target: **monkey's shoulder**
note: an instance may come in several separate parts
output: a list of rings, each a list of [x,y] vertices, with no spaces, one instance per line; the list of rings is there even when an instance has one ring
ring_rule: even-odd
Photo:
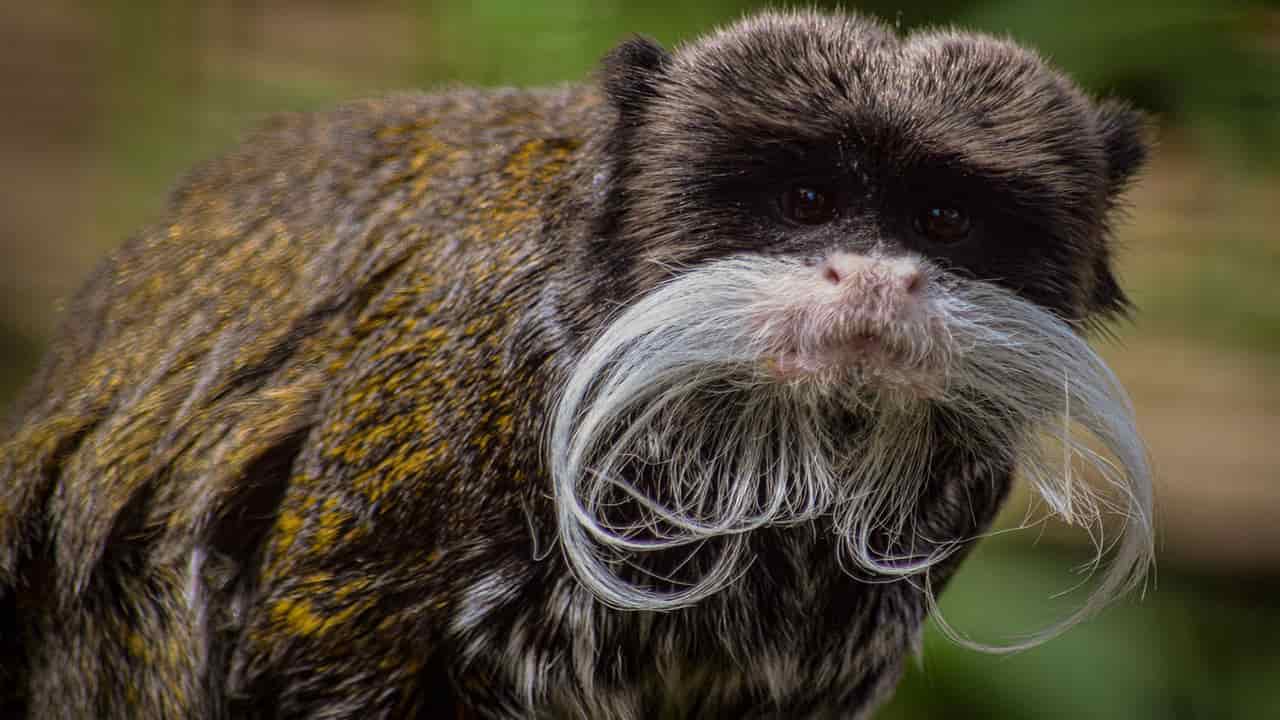
[[[17,417],[16,432],[2,448],[6,489],[0,505],[0,541],[12,566],[34,536],[47,532],[31,524],[45,516],[71,587],[84,584],[114,537],[163,527],[176,541],[237,501],[255,473],[281,475],[305,448],[314,476],[366,494],[350,499],[375,505],[385,491],[436,480],[443,489],[460,468],[486,462],[517,482],[528,472],[508,463],[512,426],[537,422],[534,398],[541,397],[537,363],[517,349],[537,308],[555,250],[542,240],[559,220],[555,189],[564,185],[582,147],[581,135],[568,135],[574,112],[590,113],[591,96],[573,89],[557,92],[469,91],[365,101],[321,115],[280,117],[227,156],[196,170],[174,194],[169,213],[111,256],[72,303],[68,319]]]
[[[397,96],[351,103],[329,112],[277,116],[231,152],[194,170],[173,191],[167,213],[110,255],[72,302],[45,366],[19,407],[18,419],[69,409],[90,385],[131,383],[175,357],[164,349],[182,339],[184,357],[208,356],[214,337],[223,337],[222,356],[272,354],[272,331],[298,334],[326,312],[342,306],[353,317],[382,290],[395,270],[408,268],[424,295],[458,280],[495,278],[529,253],[528,243],[560,218],[597,101],[589,89],[572,87],[554,91],[472,90]],[[245,342],[251,334],[265,342]]]

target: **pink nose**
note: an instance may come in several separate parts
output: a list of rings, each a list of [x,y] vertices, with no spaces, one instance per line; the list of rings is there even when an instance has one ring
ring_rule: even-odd
[[[872,291],[881,296],[915,296],[922,293],[926,285],[925,274],[918,262],[910,258],[890,258],[840,252],[829,255],[819,266],[820,277],[826,282],[836,286],[857,287]]]

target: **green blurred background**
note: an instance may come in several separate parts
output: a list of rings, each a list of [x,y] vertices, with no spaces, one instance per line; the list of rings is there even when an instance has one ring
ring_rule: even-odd
[[[1004,658],[964,650],[931,631],[923,652],[884,718],[1280,718],[1280,164],[1280,3],[1187,2],[1136,6],[1113,0],[1037,4],[1007,0],[874,1],[859,6],[904,28],[951,23],[1011,36],[1036,47],[1096,93],[1126,96],[1158,117],[1161,144],[1120,233],[1120,272],[1141,312],[1103,349],[1133,394],[1159,476],[1160,562],[1147,591],[1041,648]],[[185,168],[226,148],[269,112],[322,108],[344,99],[396,89],[450,84],[549,84],[584,79],[606,48],[635,31],[672,45],[740,15],[751,2],[662,0],[627,5],[617,0],[314,2],[226,2],[201,5],[107,0],[94,5],[8,1],[0,4],[0,404],[9,399],[32,369],[67,297],[103,254],[162,208],[166,189]],[[1080,600],[1079,593],[1054,597],[1078,581],[1070,569],[1086,555],[1076,535],[1051,527],[988,540],[944,598],[946,618],[974,639],[996,642],[1039,628]],[[1026,498],[1012,504],[1015,521],[1026,508]]]

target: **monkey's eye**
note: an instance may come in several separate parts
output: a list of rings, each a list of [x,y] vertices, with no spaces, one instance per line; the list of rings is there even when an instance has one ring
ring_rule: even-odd
[[[927,208],[914,219],[915,230],[931,241],[940,244],[954,244],[967,237],[971,229],[971,222],[967,214],[957,207],[940,205]]]
[[[782,194],[779,201],[782,213],[787,219],[797,223],[813,225],[824,223],[833,219],[835,215],[835,204],[831,193],[816,186],[797,185]]]

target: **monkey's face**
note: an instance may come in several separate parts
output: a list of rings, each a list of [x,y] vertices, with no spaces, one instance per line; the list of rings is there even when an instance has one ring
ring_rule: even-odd
[[[721,32],[671,55],[639,41],[616,51],[606,68],[606,88],[621,117],[621,238],[615,250],[629,255],[634,289],[643,292],[677,271],[717,258],[743,254],[791,257],[818,268],[833,256],[845,253],[917,258],[954,275],[1001,285],[1074,323],[1103,318],[1124,309],[1126,302],[1111,273],[1107,243],[1108,211],[1144,156],[1140,116],[1116,104],[1095,105],[1066,79],[1023,48],[984,37],[956,33],[920,34],[901,40],[878,25],[850,17],[764,15]]]
[[[1147,468],[1124,394],[1076,330],[1126,305],[1109,268],[1106,216],[1143,157],[1139,117],[1117,105],[1096,105],[1026,50],[987,38],[950,33],[898,37],[862,19],[803,14],[758,16],[671,55],[641,40],[621,47],[606,64],[605,91],[615,111],[616,236],[604,239],[619,256],[632,301],[579,362],[558,411],[552,448],[563,543],[581,579],[607,601],[633,608],[691,602],[723,586],[735,571],[734,543],[690,588],[660,594],[626,584],[612,570],[617,557],[740,535],[752,527],[827,517],[855,566],[877,573],[923,572],[954,547],[946,538],[906,557],[876,550],[869,538],[911,536],[914,505],[944,442],[1028,474],[1055,510],[1069,519],[1096,520],[1105,501],[1081,489],[1037,447],[1039,433],[1058,427],[1069,455],[1080,447],[1066,430],[1075,421],[1099,438],[1118,462],[1096,464],[1122,492],[1121,508],[1136,520],[1107,591],[1128,583],[1145,563],[1149,513]],[[643,488],[635,481],[638,466],[660,468],[661,481]],[[614,521],[619,502],[635,503],[641,512]]]

